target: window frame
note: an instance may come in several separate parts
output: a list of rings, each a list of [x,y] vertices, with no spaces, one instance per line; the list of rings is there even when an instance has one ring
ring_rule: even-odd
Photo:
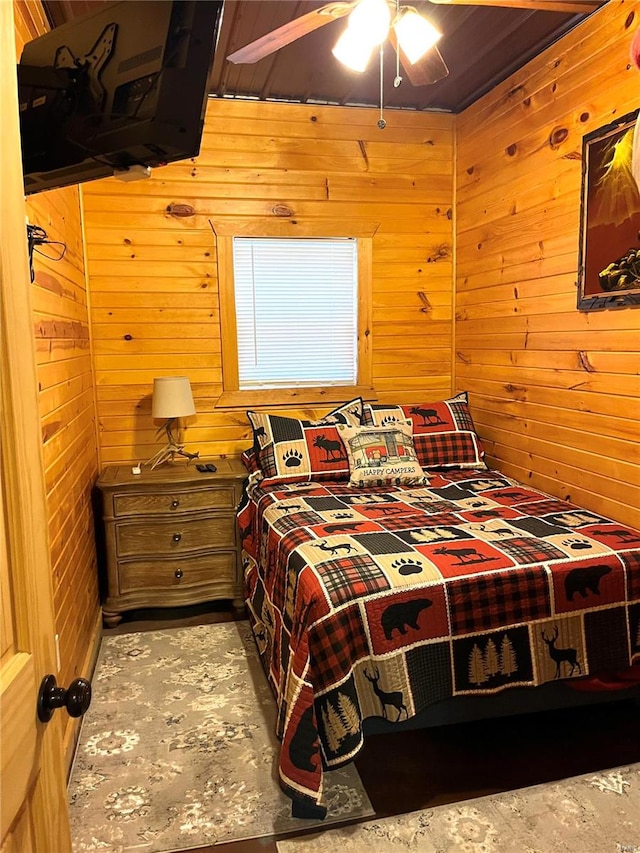
[[[294,236],[283,232],[281,227],[262,227],[259,233],[242,233],[243,229],[223,229],[216,226],[218,279],[220,307],[223,390],[216,407],[237,408],[258,407],[262,405],[308,405],[340,402],[359,396],[369,399],[375,398],[372,381],[372,233],[327,233],[327,228],[298,227]],[[354,238],[357,242],[358,293],[357,298],[357,353],[358,361],[357,384],[351,385],[294,386],[268,389],[239,389],[239,380],[233,256],[233,238],[246,236],[270,238],[304,239],[340,237]]]

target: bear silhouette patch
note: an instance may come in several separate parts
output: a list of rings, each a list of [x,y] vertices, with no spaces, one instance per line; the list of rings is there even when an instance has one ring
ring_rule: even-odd
[[[595,564],[590,566],[577,568],[569,572],[565,578],[565,593],[568,601],[572,602],[575,594],[579,594],[584,600],[589,593],[597,595],[600,595],[599,585],[601,578],[610,573],[611,568],[604,564]]]
[[[419,614],[424,610],[432,606],[432,600],[424,598],[390,604],[383,612],[381,618],[381,624],[386,639],[391,641],[394,630],[398,630],[402,636],[407,633],[407,628],[411,628],[415,630],[419,628],[418,622]]]
[[[301,770],[312,772],[316,770],[316,763],[312,760],[319,750],[317,743],[317,733],[313,723],[313,710],[310,706],[302,715],[298,725],[291,739],[289,746],[289,756],[291,761],[294,766]]]

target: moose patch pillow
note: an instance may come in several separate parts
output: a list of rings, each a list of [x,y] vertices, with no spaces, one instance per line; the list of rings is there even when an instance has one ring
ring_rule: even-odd
[[[462,392],[454,397],[443,401],[413,405],[377,405],[363,404],[363,423],[371,425],[390,425],[407,419],[412,422],[413,438],[418,460],[423,468],[451,467],[470,468],[485,468],[483,447],[475,429],[468,405],[467,392]]]
[[[348,458],[337,428],[341,424],[360,424],[362,409],[362,400],[357,398],[331,411],[319,421],[304,420],[267,413],[248,411],[247,416],[253,428],[254,442],[257,452],[260,468],[264,476],[262,486],[274,483],[283,483],[336,480],[347,480],[349,476]]]
[[[348,454],[350,471],[350,485],[362,488],[366,486],[399,485],[427,485],[428,480],[418,462],[412,439],[412,427],[410,422],[398,422],[388,426],[356,427],[345,425],[337,427],[343,440]]]

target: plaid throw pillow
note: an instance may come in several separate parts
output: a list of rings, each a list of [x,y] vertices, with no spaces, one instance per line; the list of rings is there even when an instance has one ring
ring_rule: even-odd
[[[387,425],[408,419],[412,422],[414,443],[419,463],[425,468],[448,467],[473,468],[484,468],[484,451],[480,440],[476,432],[468,406],[468,397],[465,391],[445,401],[415,405],[392,406],[363,404],[363,423],[373,425]]]
[[[258,472],[260,469],[256,452],[253,447],[242,452],[240,458],[248,472],[251,474]]]
[[[347,454],[337,429],[338,424],[360,425],[362,415],[362,398],[357,398],[331,411],[319,421],[302,420],[268,413],[248,411],[247,415],[252,427],[259,465],[265,477],[264,485],[281,482],[308,482],[314,480],[348,480],[349,468]]]
[[[391,485],[427,485],[428,480],[418,462],[412,438],[412,426],[409,421],[395,423],[390,426],[363,426],[357,427],[342,425],[337,428],[343,439],[349,459],[350,475],[349,484],[357,487]]]
[[[263,474],[259,466],[258,458],[254,448],[253,447],[246,450],[241,453],[241,460],[249,473],[249,476],[247,480],[247,488],[251,488],[261,482],[264,478]]]

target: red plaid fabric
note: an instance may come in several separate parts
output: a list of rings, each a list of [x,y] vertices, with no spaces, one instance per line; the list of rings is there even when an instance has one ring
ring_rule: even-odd
[[[551,602],[547,575],[544,568],[519,569],[516,573],[508,571],[451,580],[448,585],[450,614],[452,634],[457,635],[491,630],[506,626],[545,618],[551,614]]]
[[[627,553],[621,553],[619,556],[625,566],[627,578],[627,593],[629,601],[640,601],[640,551],[636,551]]]
[[[502,539],[495,544],[505,553],[511,557],[517,562],[523,564],[528,564],[553,560],[565,559],[566,556],[564,552],[550,544],[535,538],[524,538]]]
[[[287,566],[287,571],[279,572],[274,576],[272,598],[274,603],[282,612],[285,608],[285,604],[288,588],[295,585],[298,573],[306,564],[295,553],[296,547],[306,543],[311,539],[310,533],[304,528],[291,529],[283,535],[276,547],[277,561],[279,565]]]
[[[319,691],[341,680],[353,667],[356,662],[368,656],[369,651],[361,615],[358,607],[348,607],[334,614],[331,620],[325,620],[309,629],[309,649],[314,671],[317,675],[315,682],[316,689]]]
[[[327,590],[334,606],[338,606],[352,600],[377,592],[389,589],[390,583],[378,565],[368,555],[353,555],[355,556],[326,561],[316,566],[316,572]]]
[[[363,422],[368,425],[388,425],[394,422],[408,420],[412,422],[414,445],[419,462],[423,468],[449,467],[478,468],[483,466],[484,450],[475,429],[468,405],[468,395],[464,392],[444,401],[414,405],[390,406],[363,404]]]
[[[322,523],[323,519],[319,514],[310,511],[305,512],[297,512],[283,516],[273,522],[273,526],[278,532],[285,533],[289,531],[293,531],[297,528],[315,525]]]
[[[254,448],[249,448],[241,453],[241,460],[249,473],[254,473],[260,470],[258,459]]]
[[[468,466],[475,467],[478,463],[479,450],[475,439],[468,433],[449,432],[435,435],[414,435],[414,445],[419,459],[423,467],[430,468],[445,467],[449,465]]]
[[[391,531],[398,531],[409,530],[413,528],[418,528],[424,526],[425,521],[424,514],[409,514],[407,515],[403,515],[386,518],[384,520],[384,529]]]
[[[567,508],[568,505],[558,500],[550,499],[544,499],[533,502],[523,503],[518,506],[518,510],[525,515],[533,516],[537,517],[559,512]]]

